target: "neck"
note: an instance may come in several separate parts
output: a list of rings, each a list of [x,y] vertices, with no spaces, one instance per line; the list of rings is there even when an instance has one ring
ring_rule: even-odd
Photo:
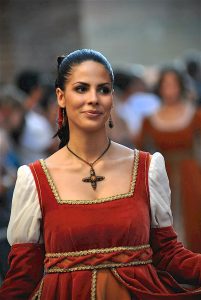
[[[175,99],[173,102],[173,100],[171,101],[163,102],[163,106],[168,109],[175,109],[173,108],[183,106],[184,102],[179,99]]]
[[[89,162],[93,162],[106,148],[108,145],[109,140],[106,134],[106,132],[102,133],[97,133],[97,132],[84,135],[83,136],[83,132],[81,133],[76,133],[76,135],[75,135],[71,133],[70,139],[68,144],[69,148],[79,156]]]

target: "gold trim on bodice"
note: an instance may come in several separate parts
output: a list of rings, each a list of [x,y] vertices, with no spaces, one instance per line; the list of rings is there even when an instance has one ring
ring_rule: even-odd
[[[132,197],[134,193],[136,182],[138,169],[139,159],[139,155],[140,151],[138,150],[134,150],[135,154],[134,155],[134,161],[133,165],[132,178],[130,186],[129,192],[107,197],[95,199],[93,200],[62,200],[60,197],[59,193],[55,184],[52,178],[44,160],[42,159],[39,160],[48,182],[53,194],[56,200],[59,204],[95,204],[116,200],[123,198]]]

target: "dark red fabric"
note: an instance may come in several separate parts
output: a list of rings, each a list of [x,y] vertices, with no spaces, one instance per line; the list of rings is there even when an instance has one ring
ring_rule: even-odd
[[[159,269],[168,271],[174,278],[180,282],[196,285],[201,287],[201,254],[197,254],[185,249],[181,243],[177,241],[177,235],[172,227],[168,227],[164,228],[156,228],[151,230],[151,244],[154,254],[153,258],[155,266]]]
[[[201,252],[201,170],[200,166],[194,159],[189,159],[181,162],[180,168],[181,184],[182,188],[181,193],[182,199],[181,204],[182,202],[182,211],[184,218],[184,224],[186,235],[188,238],[188,244],[191,250],[195,252]]]
[[[41,279],[43,275],[44,246],[45,245],[26,243],[28,244],[16,244],[12,246],[9,256],[9,262],[10,268],[8,272],[1,288],[0,289],[0,300],[14,300],[28,299],[29,296],[33,291],[38,283]]]
[[[72,204],[59,204],[56,200],[39,161],[30,165],[33,174],[37,185],[38,193],[43,214],[44,236],[46,252],[50,253],[57,252],[77,251],[98,248],[106,248],[125,245],[130,246],[145,244],[149,243],[150,225],[150,206],[145,183],[146,179],[146,163],[148,156],[146,152],[141,152],[139,161],[138,172],[134,194],[132,197],[123,198],[97,204]],[[137,223],[135,220],[141,220]]]
[[[49,185],[39,162],[36,162],[32,167],[32,171],[35,177],[44,218],[44,236],[47,253],[87,250],[95,248],[105,248],[123,246],[135,246],[151,242],[154,252],[154,260],[155,268],[152,264],[127,267],[115,268],[121,279],[117,278],[136,298],[143,300],[147,299],[152,300],[160,299],[183,300],[183,299],[194,300],[200,299],[201,293],[193,294],[178,284],[171,274],[184,283],[191,282],[189,283],[199,284],[201,268],[200,265],[200,255],[196,255],[187,250],[183,249],[181,244],[177,242],[176,237],[171,227],[151,230],[151,237],[150,234],[150,208],[148,188],[148,176],[149,154],[144,152],[140,152],[138,171],[136,184],[134,193],[132,197],[123,198],[98,204],[83,205],[59,204],[56,200]],[[90,299],[91,279],[91,271],[76,271],[76,272],[57,274],[46,274],[44,281],[44,287],[42,293],[42,299],[67,299],[71,300]],[[185,255],[179,255],[180,251],[184,253],[190,253],[192,259],[189,264],[184,262],[184,268],[180,271],[180,265]],[[82,286],[82,298],[80,295],[80,286]]]
[[[150,234],[150,208],[147,184],[148,161],[149,157],[148,153],[140,152],[140,156],[135,189],[133,195],[100,203],[86,204],[62,204],[58,203],[48,182],[44,172],[39,161],[30,166],[36,182],[43,218],[43,230],[46,253],[71,252],[92,249],[97,249],[110,248],[122,246],[136,246],[151,243],[154,254],[154,264],[149,264],[116,268],[117,275],[113,270],[110,270],[117,280],[133,295],[134,299],[147,300],[163,300],[167,299],[174,300],[197,300],[201,298],[201,292],[191,292],[179,285],[175,279],[185,283],[189,282],[200,286],[200,274],[201,270],[200,261],[201,256],[184,249],[182,245],[177,242],[175,233],[171,227],[164,228],[152,229]],[[83,270],[66,273],[58,273],[46,274],[43,278],[43,286],[40,300],[87,300],[91,298],[92,271]],[[31,276],[26,274],[28,268],[24,265],[24,278]],[[21,291],[23,288],[23,283],[19,281]],[[109,298],[105,294],[105,299],[110,300],[116,300]],[[21,256],[17,259],[20,260]]]

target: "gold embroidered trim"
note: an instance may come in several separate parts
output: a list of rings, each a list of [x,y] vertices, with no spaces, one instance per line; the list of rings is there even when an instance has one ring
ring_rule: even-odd
[[[112,273],[116,276],[114,277],[117,277],[123,284],[124,282],[124,281],[120,276],[116,270],[115,268],[111,268]]]
[[[138,169],[139,159],[139,155],[140,151],[138,150],[134,150],[135,152],[133,168],[131,185],[130,186],[130,191],[127,193],[118,194],[114,196],[104,197],[106,198],[100,198],[92,200],[62,200],[59,195],[58,191],[50,174],[47,168],[45,161],[42,159],[39,160],[43,170],[45,174],[51,189],[55,197],[57,202],[60,204],[96,204],[110,201],[117,200],[123,198],[132,197],[134,193],[136,182]]]
[[[132,246],[134,247],[128,246],[124,246],[108,248],[101,248],[93,249],[78,251],[71,252],[55,253],[46,253],[46,255],[44,256],[51,258],[64,257],[71,256],[69,257],[83,256],[91,254],[109,253],[112,252],[128,250],[132,251],[136,251],[144,249],[150,248],[150,245],[148,244],[144,244],[146,245]]]
[[[92,276],[91,291],[91,300],[96,300],[96,290],[97,276],[97,270],[93,270],[92,272]]]
[[[152,259],[144,261],[137,260],[132,262],[126,263],[115,263],[101,264],[94,266],[90,265],[86,266],[81,266],[69,268],[63,268],[53,267],[49,269],[46,270],[46,273],[61,273],[78,271],[87,270],[95,270],[108,268],[123,267],[140,265],[144,265],[152,263]]]
[[[43,284],[44,279],[42,279],[38,290],[34,295],[31,300],[36,300],[36,299],[40,300],[42,292]]]

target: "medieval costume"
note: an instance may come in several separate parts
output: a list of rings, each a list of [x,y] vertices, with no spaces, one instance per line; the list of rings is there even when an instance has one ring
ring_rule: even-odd
[[[184,248],[181,243],[177,241],[177,236],[172,226],[172,216],[170,206],[170,190],[163,157],[160,153],[155,153],[152,157],[147,153],[134,150],[133,168],[131,176],[130,190],[123,194],[92,200],[65,200],[61,198],[44,160],[37,161],[29,166],[22,166],[18,172],[18,177],[13,198],[11,218],[8,230],[8,238],[12,248],[9,258],[10,264],[10,269],[0,291],[0,299],[12,300],[16,299],[73,300],[86,300],[90,299],[103,300],[128,300],[135,299],[146,300],[169,299],[173,300],[200,299],[201,295],[201,254],[195,254]],[[181,284],[188,284],[193,286],[188,288]]]

